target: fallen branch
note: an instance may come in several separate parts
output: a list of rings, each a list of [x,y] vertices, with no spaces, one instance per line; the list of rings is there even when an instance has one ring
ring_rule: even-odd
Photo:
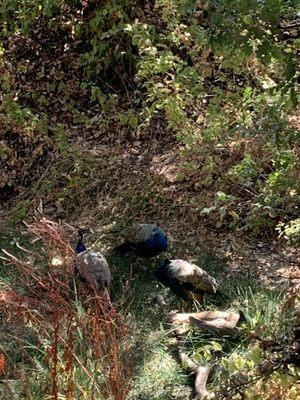
[[[235,332],[235,328],[240,318],[240,314],[236,312],[230,311],[203,311],[205,312],[193,313],[183,313],[169,314],[169,318],[170,322],[177,326],[177,331],[181,334],[187,331],[191,326],[195,326],[199,329],[209,331],[209,332],[223,335],[226,334],[231,334]]]
[[[186,349],[184,340],[182,339],[184,338],[177,337],[177,339],[178,353],[181,364],[188,369],[193,373],[196,373],[199,367],[199,365],[192,360],[188,355],[187,349]]]
[[[173,323],[176,329],[174,329],[175,337],[176,344],[178,349],[178,354],[181,365],[195,375],[194,392],[194,400],[208,399],[214,396],[214,394],[209,392],[206,387],[207,381],[212,368],[209,364],[201,366],[193,361],[188,355],[188,351],[185,344],[185,340],[178,330],[178,324],[190,322],[190,316],[196,317],[200,314],[203,318],[205,317],[212,320],[216,315],[226,317],[228,313],[220,312],[214,312],[192,313],[188,314],[173,312],[175,311],[169,312],[166,303],[161,295],[157,295],[157,301],[163,313],[170,322]]]
[[[201,366],[196,363],[188,356],[188,352],[185,346],[185,343],[182,337],[177,337],[177,342],[178,348],[179,358],[183,367],[187,368],[191,373],[195,374],[194,393],[194,400],[199,400],[203,398],[207,399],[212,397],[215,395],[208,391],[206,387],[207,381],[210,373],[212,369],[212,365],[208,364]]]
[[[208,391],[206,387],[207,381],[212,368],[211,367],[210,365],[206,365],[202,366],[199,366],[196,373],[195,386],[195,400],[201,399],[203,398],[208,399],[214,396],[214,394]]]

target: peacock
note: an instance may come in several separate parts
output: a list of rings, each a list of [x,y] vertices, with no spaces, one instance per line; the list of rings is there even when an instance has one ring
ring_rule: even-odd
[[[136,254],[143,257],[148,258],[154,257],[167,249],[168,245],[168,240],[167,236],[163,230],[156,224],[146,224],[134,223],[133,225],[122,232],[122,235],[125,240],[125,242],[119,246],[114,249],[114,251],[121,255],[123,255],[130,251],[132,251]]]
[[[202,303],[204,293],[216,293],[218,288],[218,284],[216,280],[200,267],[187,261],[179,259],[167,259],[155,269],[155,275],[159,282],[170,289],[175,295],[184,300],[195,300]]]
[[[99,252],[87,250],[85,245],[83,241],[83,236],[84,232],[81,228],[78,231],[78,242],[76,248],[77,258],[75,264],[75,272],[79,279],[84,282],[88,284],[96,289],[98,293],[109,292],[109,288],[111,281],[111,275],[109,266],[104,256]]]

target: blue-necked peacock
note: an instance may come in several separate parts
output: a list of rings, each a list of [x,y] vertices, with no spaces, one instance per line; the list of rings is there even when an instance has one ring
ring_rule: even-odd
[[[194,264],[180,259],[167,259],[155,269],[155,275],[159,282],[170,289],[175,295],[184,300],[196,300],[202,302],[204,293],[216,293],[218,286],[216,279],[211,276],[201,268]]]
[[[167,236],[163,230],[156,224],[143,224],[135,223],[129,228],[122,232],[122,235],[125,240],[125,242],[113,250],[122,255],[126,254],[127,252],[132,251],[136,254],[140,256],[148,258],[153,257],[159,254],[167,249],[168,245],[168,240]]]
[[[99,252],[87,250],[83,242],[83,230],[79,228],[78,235],[78,242],[76,246],[77,258],[75,264],[75,270],[76,274],[80,279],[96,289],[99,293],[103,293],[105,291],[109,291],[109,287],[111,282],[111,275],[109,266],[104,256]]]

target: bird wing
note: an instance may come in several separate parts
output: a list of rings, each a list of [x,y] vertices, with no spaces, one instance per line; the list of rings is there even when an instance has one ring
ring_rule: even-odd
[[[123,235],[124,239],[131,243],[134,243],[143,242],[147,240],[152,236],[153,230],[157,228],[157,224],[142,224],[136,223],[122,232],[122,237]]]
[[[96,282],[98,289],[100,285],[100,287],[109,286],[111,281],[111,276],[109,266],[104,256],[99,252],[92,251],[88,250],[78,255],[79,262],[77,262],[77,268],[80,274],[87,282],[91,284]]]
[[[182,282],[190,283],[198,289],[202,290],[206,292],[215,293],[218,287],[218,284],[215,278],[210,275],[204,270],[196,265],[183,260],[172,260],[170,265],[172,276],[176,278]]]

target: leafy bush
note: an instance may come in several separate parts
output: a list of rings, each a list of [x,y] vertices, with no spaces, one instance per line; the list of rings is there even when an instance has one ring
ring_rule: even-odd
[[[284,225],[283,224],[279,225],[278,229],[281,231],[280,235],[282,235],[282,230],[284,235],[284,236],[288,241],[291,244],[299,244],[300,242],[300,218],[293,220],[288,223]]]
[[[198,159],[203,166],[192,178],[201,179],[217,193],[221,190],[237,197],[230,210],[233,216],[230,226],[249,230],[257,234],[268,228],[273,229],[279,221],[299,203],[299,194],[296,188],[300,184],[296,172],[296,165],[299,160],[297,149],[299,139],[284,117],[297,101],[295,94],[296,75],[295,60],[296,38],[292,37],[288,43],[282,40],[279,25],[288,9],[291,13],[294,5],[283,2],[255,2],[247,3],[226,1],[221,3],[209,2],[201,4],[184,1],[160,0],[155,5],[158,15],[152,24],[139,21],[127,25],[126,31],[132,36],[133,44],[138,47],[137,80],[146,92],[144,115],[145,124],[162,109],[165,113],[169,126],[189,149],[194,159]],[[227,224],[224,205],[210,204],[203,211],[209,210],[219,226]],[[222,145],[229,155],[229,161],[220,169],[224,156],[216,156],[215,147]],[[231,150],[239,142],[239,148]],[[293,198],[288,194],[293,192]],[[206,154],[202,151],[205,146]]]
[[[203,209],[211,209],[207,221],[221,228],[243,229],[258,235],[267,230],[273,232],[279,223],[287,223],[296,218],[300,199],[297,166],[299,162],[299,135],[289,119],[298,101],[296,58],[299,39],[293,26],[286,28],[297,14],[295,1],[251,1],[193,2],[189,0],[158,0],[146,3],[140,0],[116,0],[104,3],[54,0],[48,1],[29,1],[25,4],[16,0],[3,2],[1,8],[2,35],[4,44],[3,60],[9,60],[16,68],[16,81],[5,66],[3,89],[11,97],[5,97],[4,118],[21,124],[39,114],[38,119],[58,135],[56,124],[90,124],[90,115],[78,110],[95,108],[99,129],[105,130],[115,116],[119,125],[134,136],[147,135],[158,120],[165,120],[168,131],[172,132],[184,150],[180,166],[182,179],[206,193],[198,206],[198,193],[193,194],[194,212],[201,216]],[[230,196],[230,206],[215,202],[218,191]],[[33,78],[33,71],[38,72],[34,78],[37,83],[32,95],[25,83]],[[57,137],[61,152],[64,145],[62,136]],[[41,66],[40,57],[48,60]],[[190,168],[190,160],[194,160],[195,167]],[[0,154],[7,151],[4,146]],[[45,131],[44,139],[50,134]]]

